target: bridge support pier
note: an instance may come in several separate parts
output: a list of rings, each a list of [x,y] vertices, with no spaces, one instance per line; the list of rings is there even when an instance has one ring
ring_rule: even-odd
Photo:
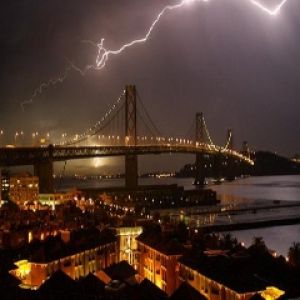
[[[213,160],[213,175],[215,178],[217,182],[221,182],[221,179],[224,175],[224,167],[223,165],[224,161],[221,153],[220,151],[214,155]]]
[[[129,154],[125,156],[125,184],[126,188],[133,189],[137,188],[138,184],[138,160],[137,155],[129,155]]]
[[[226,157],[226,167],[224,171],[224,175],[225,175],[227,180],[231,181],[234,180],[236,175],[235,160],[234,158],[230,156],[231,157]],[[227,147],[229,150],[233,150],[233,133],[232,129],[228,129],[227,134]]]
[[[199,187],[204,186],[205,184],[205,166],[203,154],[198,154],[200,153],[196,154],[196,165],[195,163],[196,169],[196,173],[195,177],[194,184],[195,185]]]
[[[196,153],[196,160],[195,164],[196,168],[196,174],[194,182],[194,186],[195,185],[200,187],[205,185],[205,168],[204,155],[200,153]],[[198,142],[200,144],[204,143],[204,138],[205,140],[204,133],[205,129],[203,113],[202,112],[200,113],[196,113],[196,121],[195,136],[196,146]]]
[[[133,85],[127,85],[125,91],[125,145],[129,147],[132,146],[136,146],[137,142],[137,118],[136,95],[136,87]],[[125,184],[126,188],[132,189],[136,189],[138,185],[138,160],[137,155],[131,154],[127,154],[125,157]]]
[[[53,161],[51,160],[46,160],[48,161],[39,162],[34,165],[34,175],[38,177],[39,177],[39,192],[42,193],[54,193],[54,188],[53,169]]]

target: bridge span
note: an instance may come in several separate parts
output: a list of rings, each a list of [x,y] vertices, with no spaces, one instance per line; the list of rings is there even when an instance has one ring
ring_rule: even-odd
[[[166,144],[164,145],[151,144],[147,145],[121,145],[99,146],[56,146],[50,145],[47,147],[26,147],[0,148],[0,167],[27,165],[34,165],[34,174],[40,178],[40,191],[43,193],[51,193],[54,189],[53,174],[54,170],[53,165],[54,162],[82,159],[86,159],[96,157],[125,156],[125,175],[126,186],[132,188],[136,187],[138,175],[137,158],[138,155],[150,155],[178,153],[179,154],[195,154],[200,162],[203,155],[214,155],[218,154],[224,156],[231,157],[236,160],[252,165],[255,163],[249,157],[230,149],[220,148],[209,144],[185,145],[180,145]],[[201,167],[201,161],[199,164],[199,173],[194,182],[203,183],[205,176]],[[126,163],[131,159],[130,163]]]
[[[121,145],[97,146],[56,146],[50,145],[47,147],[24,147],[4,148],[0,148],[0,166],[37,165],[35,164],[50,161],[62,161],[93,158],[96,157],[123,156],[130,155],[143,155],[176,153],[187,154],[220,154],[226,156],[232,157],[239,160],[253,165],[254,163],[249,157],[230,149],[220,148],[208,144],[202,145],[179,145],[167,144],[163,145],[151,144],[146,145],[131,145],[127,146]]]
[[[225,166],[229,169],[233,162],[240,162],[252,165],[255,163],[250,159],[250,153],[247,146],[241,153],[233,149],[233,137],[231,128],[227,133],[227,141],[224,147],[218,146],[213,142],[210,135],[204,118],[203,113],[196,113],[195,126],[192,126],[195,130],[192,138],[188,138],[188,134],[183,138],[164,138],[147,112],[138,94],[134,85],[128,85],[116,102],[96,124],[81,134],[77,134],[73,137],[69,137],[57,145],[24,147],[8,147],[0,148],[0,167],[16,166],[23,165],[34,165],[34,174],[39,177],[40,185],[40,191],[43,193],[50,193],[54,191],[53,174],[53,163],[57,161],[62,161],[84,159],[96,157],[125,156],[125,183],[127,188],[135,188],[138,183],[138,155],[177,153],[188,154],[195,154],[196,158],[196,174],[195,183],[201,185],[205,182],[205,155],[216,155],[219,157],[226,157],[230,162]],[[109,132],[109,137],[118,136],[117,140],[111,139],[109,145],[97,145],[98,143],[91,142],[91,138],[98,137],[107,130],[111,130],[121,124],[122,133],[120,136],[120,130]],[[137,125],[138,116],[149,137],[140,138],[141,130]],[[140,103],[141,110],[137,110],[137,102]],[[96,146],[88,146],[83,144],[86,142]]]

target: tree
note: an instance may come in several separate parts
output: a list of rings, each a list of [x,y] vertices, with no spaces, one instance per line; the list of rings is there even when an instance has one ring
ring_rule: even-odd
[[[300,268],[300,243],[298,243],[294,242],[292,246],[289,248],[288,255],[289,263],[293,266],[297,268]]]
[[[257,254],[263,254],[268,252],[268,250],[262,237],[254,237],[253,240],[252,244],[249,249],[253,251]]]
[[[255,237],[254,236],[252,245],[256,247],[260,247],[264,248],[262,247],[266,248],[265,242],[264,241],[262,237]]]
[[[226,233],[222,235],[221,243],[224,249],[232,249],[237,246],[238,242],[236,238],[230,233]]]
[[[187,227],[186,226],[184,222],[181,222],[177,225],[176,230],[176,235],[178,239],[181,243],[185,243],[187,240],[189,234],[188,233]]]

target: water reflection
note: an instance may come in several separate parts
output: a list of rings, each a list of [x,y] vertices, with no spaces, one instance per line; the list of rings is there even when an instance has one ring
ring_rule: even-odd
[[[239,241],[244,242],[246,246],[251,245],[254,237],[263,237],[267,247],[274,250],[282,255],[287,256],[288,250],[290,246],[291,246],[293,242],[300,242],[300,224],[295,225],[272,227],[241,231],[233,231],[231,232]]]
[[[174,212],[166,211],[171,217],[178,218],[196,227],[211,224],[229,224],[233,222],[263,220],[280,216],[284,218],[288,216],[300,216],[300,208],[285,208],[277,209],[276,207],[284,204],[288,204],[288,201],[300,201],[300,175],[294,176],[277,176],[251,177],[221,184],[222,185],[209,185],[208,187],[216,191],[221,202],[220,205],[212,207],[202,207],[197,210],[193,209],[188,209]],[[294,225],[290,226],[284,226],[232,232],[239,240],[244,241],[246,245],[250,245],[254,236],[261,236],[265,239],[267,246],[275,250],[279,253],[286,255],[289,247],[295,241],[300,242],[300,225]],[[66,180],[60,181],[58,189],[65,189],[74,187],[83,188],[98,188],[105,187],[124,186],[124,179],[115,179],[113,180],[89,180],[85,181],[71,180]],[[165,178],[161,179],[153,178],[144,178],[139,180],[139,184],[145,185],[162,184],[172,184],[176,183],[188,189],[194,189],[192,178],[176,179],[178,178]],[[265,206],[273,206],[269,208],[259,211],[252,207],[262,207]],[[237,209],[244,209],[247,211],[241,212],[231,212]]]

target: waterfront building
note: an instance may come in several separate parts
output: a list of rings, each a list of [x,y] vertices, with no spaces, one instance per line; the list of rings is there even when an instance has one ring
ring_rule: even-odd
[[[0,196],[1,204],[5,203],[3,202],[6,201],[7,201],[9,196],[9,183],[10,175],[8,171],[6,170],[0,170],[0,180],[1,186],[0,191],[1,189]]]
[[[28,202],[36,203],[38,202],[39,190],[39,179],[37,176],[33,176],[28,173],[23,173],[25,174],[12,175],[9,179],[9,199],[18,205],[19,207],[24,208]]]
[[[58,205],[62,205],[73,199],[73,197],[72,193],[53,193],[49,194],[39,194],[39,202],[41,205],[45,205],[51,207],[52,210],[55,210],[55,207]]]

